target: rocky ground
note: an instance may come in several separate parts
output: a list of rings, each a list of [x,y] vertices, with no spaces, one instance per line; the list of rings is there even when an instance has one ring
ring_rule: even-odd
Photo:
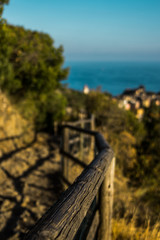
[[[25,232],[33,226],[34,224],[57,199],[63,189],[60,174],[61,167],[58,146],[55,142],[52,136],[42,133],[37,134],[35,135],[33,131],[27,127],[27,123],[19,116],[15,109],[11,106],[3,95],[0,95],[0,239],[3,240],[9,239],[10,240],[16,240],[23,239]]]

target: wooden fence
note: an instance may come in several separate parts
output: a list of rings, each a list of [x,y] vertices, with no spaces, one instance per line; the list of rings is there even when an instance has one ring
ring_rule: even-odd
[[[89,121],[85,120],[79,122],[74,126],[70,124],[63,126],[63,138],[61,151],[63,155],[62,163],[63,169],[63,174],[65,185],[69,185],[68,189],[62,194],[60,198],[46,213],[37,223],[29,233],[25,237],[26,240],[40,240],[42,239],[47,240],[51,239],[62,240],[92,240],[96,239],[101,240],[111,240],[111,225],[113,196],[113,187],[114,169],[115,161],[112,149],[110,147],[101,134],[95,131],[86,129],[85,124],[90,124],[90,129],[93,129],[94,124],[93,119]],[[94,142],[96,147],[96,152],[94,149],[94,159],[89,164],[86,160],[86,154],[91,157],[93,154],[91,150],[94,148]],[[76,180],[76,181],[73,180],[78,173],[77,166],[81,167],[80,171],[82,172]],[[77,127],[77,125],[83,126],[83,128]],[[79,145],[80,152],[77,150]]]

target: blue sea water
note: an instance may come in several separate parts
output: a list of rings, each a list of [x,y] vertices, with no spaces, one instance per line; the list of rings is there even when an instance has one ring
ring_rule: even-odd
[[[64,65],[70,68],[70,72],[69,76],[67,80],[63,81],[63,83],[67,83],[69,88],[79,90],[83,90],[84,85],[88,85],[89,89],[95,89],[100,85],[102,91],[106,91],[110,93],[115,96],[121,94],[125,89],[130,88],[136,88],[141,85],[144,85],[147,91],[160,92],[160,62],[68,62]]]

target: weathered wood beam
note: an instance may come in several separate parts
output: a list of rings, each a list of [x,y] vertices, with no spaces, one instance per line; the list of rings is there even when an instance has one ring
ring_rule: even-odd
[[[115,158],[113,158],[108,170],[108,172],[105,177],[100,190],[100,221],[99,234],[98,239],[101,240],[111,240],[111,229],[112,223],[111,225],[112,219],[113,200],[113,192],[114,174],[115,162]]]
[[[105,175],[108,170],[113,158],[113,152],[109,145],[105,142],[103,137],[97,132],[92,132],[81,129],[77,130],[83,132],[87,132],[95,136],[97,144],[98,149],[100,152],[91,163],[86,167],[82,173],[72,185],[64,192],[59,200],[48,211],[37,223],[31,231],[26,235],[25,240],[42,240],[40,239],[49,240],[53,239],[60,240],[71,240],[73,239],[83,220],[104,179]],[[65,126],[73,129],[77,129],[77,127]]]

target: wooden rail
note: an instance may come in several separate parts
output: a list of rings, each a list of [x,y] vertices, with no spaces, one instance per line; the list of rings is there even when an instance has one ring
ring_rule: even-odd
[[[66,125],[62,127],[64,131],[67,135],[69,129],[85,134],[88,134],[94,136],[98,153],[95,157],[93,161],[87,166],[84,165],[85,169],[72,185],[62,194],[60,198],[46,213],[37,223],[30,232],[26,235],[25,240],[40,240],[42,239],[47,240],[51,239],[62,240],[75,240],[79,239],[83,240],[87,239],[88,234],[89,230],[86,225],[90,227],[93,219],[93,212],[95,208],[96,204],[95,198],[99,191],[99,206],[98,204],[100,219],[100,223],[99,228],[98,235],[91,239],[110,240],[111,238],[111,222],[112,212],[113,190],[114,161],[113,151],[104,139],[100,133],[94,131],[90,131],[73,126]],[[64,142],[64,144],[62,151],[64,155],[66,154],[68,159],[70,153],[68,152]],[[80,164],[80,161],[74,157],[72,160],[77,160]]]

